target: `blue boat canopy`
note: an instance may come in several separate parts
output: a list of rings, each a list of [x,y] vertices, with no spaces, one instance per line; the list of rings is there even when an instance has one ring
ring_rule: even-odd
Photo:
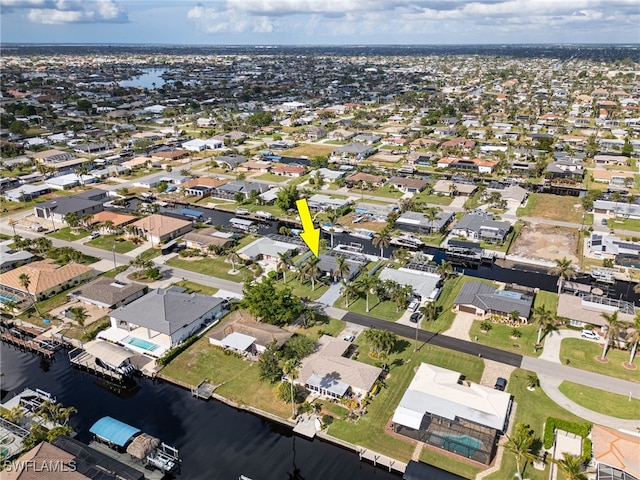
[[[140,432],[140,430],[108,416],[106,416],[97,421],[90,429],[90,432],[99,437],[115,445],[122,447],[136,434]]]

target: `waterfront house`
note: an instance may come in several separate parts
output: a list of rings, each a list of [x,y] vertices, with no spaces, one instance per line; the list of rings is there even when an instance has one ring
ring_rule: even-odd
[[[302,360],[298,377],[294,382],[304,386],[312,392],[325,397],[338,399],[353,397],[361,399],[373,389],[375,383],[382,373],[382,369],[348,358],[348,353],[352,347],[352,343],[323,334],[318,341],[314,352]]]
[[[291,237],[292,242],[283,241],[284,237],[276,240],[269,237],[262,237],[237,250],[237,253],[240,258],[253,261],[262,260],[277,260],[280,254],[286,253],[290,255],[297,251],[306,248],[302,244],[294,241],[294,237]]]
[[[135,234],[150,241],[154,245],[177,238],[193,229],[193,223],[190,221],[167,216],[158,214],[154,214],[141,219],[131,224],[135,229]]]
[[[618,311],[618,320],[621,322],[632,324],[636,311],[634,304],[626,301],[592,294],[586,292],[581,296],[564,293],[560,294],[557,307],[557,317],[566,319],[571,326],[579,328],[583,328],[588,325],[607,329],[608,324],[602,316],[603,313],[609,314]]]
[[[8,240],[0,243],[0,273],[8,271],[21,265],[27,264],[33,260],[33,254],[25,250],[15,250],[10,247],[14,240]]]
[[[228,183],[228,179],[222,179],[206,177],[199,177],[180,184],[180,188],[189,196],[205,197],[209,196],[214,189]]]
[[[511,223],[504,221],[497,221],[493,219],[493,215],[486,213],[476,212],[464,215],[461,219],[457,221],[452,230],[453,235],[462,237],[473,241],[482,240],[494,243],[503,243],[511,227]]]
[[[80,302],[88,305],[92,305],[101,309],[106,309],[111,310],[130,303],[146,294],[148,289],[147,286],[136,283],[125,283],[106,277],[99,277],[93,281],[83,285],[67,294],[67,296]]]
[[[437,211],[436,218],[432,221],[428,220],[424,213],[419,212],[407,211],[395,220],[395,226],[401,230],[413,233],[431,233],[443,231],[445,228],[454,217],[454,212]]]
[[[221,232],[211,226],[210,228],[201,229],[187,233],[183,238],[187,248],[200,250],[201,253],[206,254],[210,252],[208,248],[212,246],[216,247],[223,248],[236,244],[235,235],[227,232]]]
[[[497,315],[506,318],[510,316],[511,312],[517,312],[519,321],[527,323],[530,315],[533,302],[533,296],[519,291],[507,290],[501,290],[483,282],[472,282],[465,283],[454,301],[454,306],[456,311],[471,313],[478,316],[485,317],[489,315]]]
[[[37,218],[42,219],[49,219],[53,221],[62,222],[66,214],[72,213],[80,219],[86,214],[95,214],[104,210],[104,198],[94,197],[88,191],[84,193],[67,197],[58,197],[53,200],[49,200],[34,206],[34,213]]]
[[[498,163],[497,161],[477,158],[461,157],[444,157],[438,160],[437,167],[472,171],[480,173],[492,173]]]
[[[487,465],[491,462],[494,456],[499,435],[506,431],[513,401],[511,394],[471,382],[462,380],[460,373],[430,364],[421,363],[394,413],[392,420],[392,428],[397,433]]]
[[[640,478],[640,462],[638,459],[638,453],[640,450],[640,438],[638,435],[594,424],[591,433],[593,448],[593,459],[595,463],[596,478],[601,480],[612,479],[620,479],[631,480],[634,478]]]
[[[204,327],[220,317],[223,313],[225,304],[223,299],[195,293],[188,294],[175,289],[155,289],[126,305],[120,307],[110,313],[111,327],[100,334],[101,338],[112,341],[138,352],[158,356],[168,349],[178,345]]]
[[[428,184],[426,180],[417,178],[393,177],[387,183],[404,193],[418,193],[424,190]]]
[[[402,267],[397,269],[393,268],[385,268],[381,269],[379,277],[380,281],[391,280],[402,286],[411,286],[413,293],[426,301],[434,301],[437,297],[440,291],[438,286],[441,276],[435,272],[435,267],[431,270],[423,271],[411,269],[411,268]]]

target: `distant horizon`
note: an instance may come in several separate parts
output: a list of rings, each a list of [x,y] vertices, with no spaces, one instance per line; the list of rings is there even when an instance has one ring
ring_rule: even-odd
[[[572,46],[619,46],[640,47],[640,42],[593,42],[589,43],[583,42],[519,42],[509,43],[505,42],[469,43],[381,43],[377,44],[357,43],[264,43],[175,43],[145,42],[4,42],[0,40],[0,45],[13,45],[63,46],[67,45],[80,46],[108,46],[112,45],[127,46],[185,46],[196,47],[205,46],[228,47],[245,47],[252,46],[266,48],[285,47],[372,47],[405,46],[409,47],[450,46],[537,46],[561,46],[565,45]]]

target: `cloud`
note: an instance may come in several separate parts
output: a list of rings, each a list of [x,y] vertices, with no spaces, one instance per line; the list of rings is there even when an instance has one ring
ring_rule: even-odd
[[[19,9],[28,9],[27,18],[31,23],[46,24],[89,23],[128,23],[127,11],[114,0],[0,0],[0,5],[4,14]]]
[[[397,32],[417,34],[434,33],[434,27],[444,36],[457,33],[466,34],[470,28],[483,27],[492,24],[503,29],[512,25],[513,34],[517,36],[520,26],[543,29],[556,28],[578,24],[585,26],[592,23],[600,28],[604,23],[615,30],[616,22],[628,23],[640,20],[636,0],[403,0],[224,0],[211,6],[200,4],[188,11],[187,17],[196,24],[198,31],[206,33],[242,33],[246,32],[279,33],[299,33],[299,27],[306,22],[308,30],[303,33],[308,36],[316,34],[355,38],[363,34],[390,33]]]

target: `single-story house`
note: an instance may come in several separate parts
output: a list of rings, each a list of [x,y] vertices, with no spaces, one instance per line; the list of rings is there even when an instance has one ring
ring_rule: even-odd
[[[338,179],[342,178],[346,175],[346,171],[328,169],[323,167],[317,170],[322,178],[325,180],[334,181]]]
[[[572,295],[572,294],[561,293],[559,297],[557,308],[557,317],[562,318],[566,318],[571,326],[582,328],[588,325],[599,327],[607,327],[607,321],[602,317],[602,313],[610,314],[616,311],[618,312],[618,321],[623,322],[632,323],[635,316],[636,309],[633,303],[627,302],[623,300],[610,298],[587,293],[581,296]]]
[[[57,163],[75,159],[76,157],[74,154],[54,149],[44,151],[29,153],[29,156],[34,159],[39,163],[49,164],[52,163]],[[83,161],[87,161],[84,158]]]
[[[306,167],[299,165],[287,165],[284,164],[280,165],[276,165],[271,168],[271,172],[277,175],[280,175],[294,177],[300,177],[306,173]]]
[[[69,173],[69,174],[52,177],[45,180],[45,184],[52,189],[61,190],[65,190],[73,188],[81,184],[96,183],[98,179],[92,175],[78,175],[74,173]]]
[[[302,250],[303,248],[300,244],[292,242],[291,243],[280,240],[276,240],[269,237],[262,237],[236,251],[240,258],[253,261],[261,259],[266,259],[277,260],[280,253],[291,253]]]
[[[428,220],[424,214],[420,212],[407,211],[397,218],[395,223],[398,228],[402,230],[414,233],[429,233],[442,231],[454,217],[454,212],[437,211],[437,217],[432,221]]]
[[[414,270],[406,267],[402,267],[398,269],[390,268],[383,268],[380,272],[379,279],[383,281],[388,279],[396,282],[402,286],[408,285],[412,287],[414,293],[420,296],[423,300],[434,301],[439,293],[440,289],[437,286],[442,276],[432,272]]]
[[[274,325],[256,321],[253,317],[246,312],[238,310],[234,312],[225,320],[224,325],[216,326],[207,334],[210,344],[228,348],[243,354],[261,355],[266,349],[266,347],[274,341],[279,348],[283,345],[293,336],[293,333]]]
[[[221,232],[214,228],[208,228],[192,231],[184,235],[183,239],[187,247],[188,248],[197,249],[204,253],[209,253],[209,247],[212,246],[223,248],[234,244],[235,242],[234,234],[225,232]]]
[[[375,143],[380,142],[381,138],[381,136],[376,134],[370,133],[362,133],[353,137],[352,140],[354,142],[365,143],[363,144],[371,145]]]
[[[596,182],[607,183],[614,186],[624,187],[628,185],[631,186],[635,185],[634,172],[627,172],[611,170],[594,169],[589,171]]]
[[[621,239],[614,235],[591,232],[590,238],[588,242],[588,247],[591,252],[597,252],[614,257],[618,255],[637,256],[640,254],[640,242],[628,241],[621,240]]]
[[[422,179],[401,177],[392,177],[388,182],[389,185],[391,185],[401,191],[407,193],[418,193],[425,189],[428,184],[426,180]]]
[[[439,194],[447,196],[454,194],[454,192],[459,195],[468,196],[472,195],[477,189],[477,185],[470,183],[462,183],[454,182],[450,180],[441,179],[437,181],[434,185],[433,189],[433,193]]]
[[[440,168],[449,168],[474,171],[480,173],[492,173],[498,163],[497,161],[477,158],[461,157],[444,157],[438,160],[437,167]]]
[[[172,240],[191,231],[194,224],[190,221],[162,215],[158,214],[154,214],[141,219],[131,224],[135,229],[135,235],[148,239],[154,245],[168,240]]]
[[[393,415],[392,424],[395,432],[487,465],[492,461],[496,448],[498,435],[506,431],[513,401],[509,393],[467,381],[462,380],[460,373],[430,364],[421,363]]]
[[[380,186],[384,185],[386,178],[382,175],[376,175],[370,174],[363,172],[357,172],[345,178],[345,184],[349,187],[360,186],[363,184],[370,184],[373,186]]]
[[[45,184],[40,185],[32,184],[24,184],[17,188],[11,189],[4,192],[4,197],[9,201],[19,202],[26,201],[36,198],[51,191],[51,188]]]
[[[127,304],[141,297],[147,293],[148,287],[144,285],[136,283],[125,283],[106,277],[100,277],[95,280],[84,285],[68,294],[67,296],[86,304],[92,305],[104,309],[114,309]]]
[[[498,289],[491,285],[481,282],[470,281],[463,285],[454,302],[456,311],[468,312],[483,317],[494,314],[504,317],[508,317],[512,311],[517,311],[520,321],[527,323],[530,315],[534,297],[520,292]]]
[[[497,221],[493,219],[493,215],[486,213],[470,213],[465,215],[454,224],[451,234],[472,240],[482,240],[495,243],[501,243],[505,241],[507,235],[511,228],[511,223],[504,221]]]
[[[92,278],[96,274],[92,267],[74,263],[60,265],[50,259],[46,259],[28,264],[0,274],[0,290],[22,294],[28,293],[39,301],[62,291],[71,286]],[[20,276],[24,274],[28,275],[30,283],[27,289],[20,283]]]
[[[309,198],[307,202],[310,209],[318,211],[324,211],[328,209],[340,210],[345,207],[350,203],[349,199],[337,198],[333,198],[329,196],[320,194],[314,194]]]
[[[192,179],[180,185],[180,189],[181,187],[187,195],[204,197],[209,196],[214,189],[229,182],[227,179],[222,179],[207,177],[200,177],[198,178]]]
[[[120,339],[115,341],[130,349],[154,356],[159,356],[160,352],[180,344],[185,340],[222,315],[225,303],[223,299],[195,293],[187,294],[174,289],[154,289],[145,295],[126,305],[120,307],[110,313],[111,327],[103,333],[107,339],[116,338],[116,334],[120,333]],[[130,336],[144,341],[130,341]]]
[[[124,226],[136,221],[138,217],[131,215],[105,210],[97,213],[92,216],[90,220],[90,224],[97,224],[101,225],[100,229],[102,234],[112,234],[121,231]],[[104,224],[107,222],[111,222],[112,226],[108,227]]]
[[[172,161],[182,159],[188,157],[189,152],[185,150],[177,149],[178,150],[162,151],[153,153],[151,157],[152,159],[160,161],[167,160]]]
[[[373,389],[375,383],[382,373],[382,369],[347,358],[345,354],[352,344],[346,341],[323,334],[318,341],[314,352],[302,360],[298,377],[294,382],[304,386],[309,390],[320,395],[331,398],[342,398],[354,395],[358,398],[362,398]]]
[[[318,267],[319,269],[324,275],[333,279],[337,266],[337,257],[323,254],[320,254],[319,258]],[[352,259],[346,257],[345,261],[348,266],[348,271],[343,275],[345,280],[349,281],[353,280],[360,271],[365,262]]]
[[[266,192],[270,189],[269,185],[265,183],[254,182],[241,180],[236,180],[224,184],[214,188],[211,193],[211,196],[218,198],[229,199],[234,199],[235,195],[239,193],[245,197],[243,198],[249,198],[252,191],[256,191],[259,194]]]
[[[399,209],[397,204],[376,204],[364,202],[357,202],[354,206],[354,211],[359,215],[367,216],[369,220],[381,222],[386,222],[389,214]]]
[[[591,431],[591,435],[593,447],[593,459],[596,463],[596,480],[611,480],[615,479],[624,480],[632,480],[640,478],[640,460],[637,453],[640,452],[640,438],[638,435],[594,424]]]
[[[336,148],[331,155],[332,160],[340,162],[359,161],[364,159],[373,154],[374,148],[364,144],[354,143],[349,143],[349,144]]]
[[[182,173],[175,171],[170,172],[166,172],[157,174],[149,177],[145,177],[134,182],[134,186],[146,188],[150,189],[155,187],[164,182],[168,184],[177,185],[187,182],[190,178],[190,176],[181,174]]]
[[[13,240],[8,240],[0,243],[0,273],[10,270],[18,266],[30,263],[33,258],[33,254],[25,250],[14,250],[9,245],[13,243]]]
[[[630,204],[624,201],[617,202],[609,200],[596,200],[594,203],[594,212],[597,213],[612,214],[629,218],[640,218],[640,205],[634,203]]]
[[[232,153],[232,154],[218,156],[213,159],[220,165],[225,166],[230,169],[234,169],[240,164],[247,162],[247,157],[242,155]]]

